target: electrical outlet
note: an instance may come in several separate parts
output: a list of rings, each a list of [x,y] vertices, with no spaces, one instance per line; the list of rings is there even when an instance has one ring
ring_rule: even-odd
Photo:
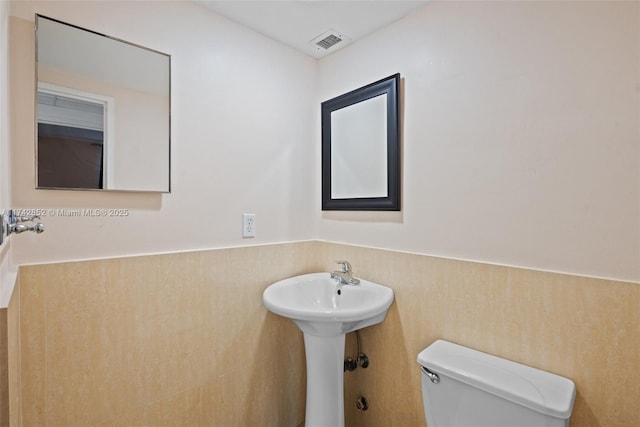
[[[243,216],[243,224],[242,237],[255,237],[256,233],[256,214],[249,214],[245,213]]]

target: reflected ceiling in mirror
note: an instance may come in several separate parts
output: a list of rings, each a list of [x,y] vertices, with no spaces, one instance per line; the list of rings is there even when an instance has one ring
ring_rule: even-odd
[[[36,15],[36,84],[37,90],[36,187],[40,189],[59,189],[170,192],[170,55],[142,47],[40,15]]]

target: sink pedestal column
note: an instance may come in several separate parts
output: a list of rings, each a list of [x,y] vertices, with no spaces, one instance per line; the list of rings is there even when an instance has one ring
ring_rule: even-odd
[[[330,336],[317,336],[304,333],[307,377],[305,427],[344,427],[344,360],[345,334]]]

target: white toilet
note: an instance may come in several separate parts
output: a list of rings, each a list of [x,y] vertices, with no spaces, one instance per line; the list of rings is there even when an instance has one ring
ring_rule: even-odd
[[[418,359],[422,372],[422,388],[425,416],[429,427],[568,427],[576,392],[574,383],[569,379],[442,340],[438,340],[418,354]]]

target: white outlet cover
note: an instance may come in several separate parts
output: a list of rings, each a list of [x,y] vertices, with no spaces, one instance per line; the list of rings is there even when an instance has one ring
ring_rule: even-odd
[[[246,213],[242,215],[243,220],[242,237],[255,237],[256,233],[256,214],[250,214]]]

